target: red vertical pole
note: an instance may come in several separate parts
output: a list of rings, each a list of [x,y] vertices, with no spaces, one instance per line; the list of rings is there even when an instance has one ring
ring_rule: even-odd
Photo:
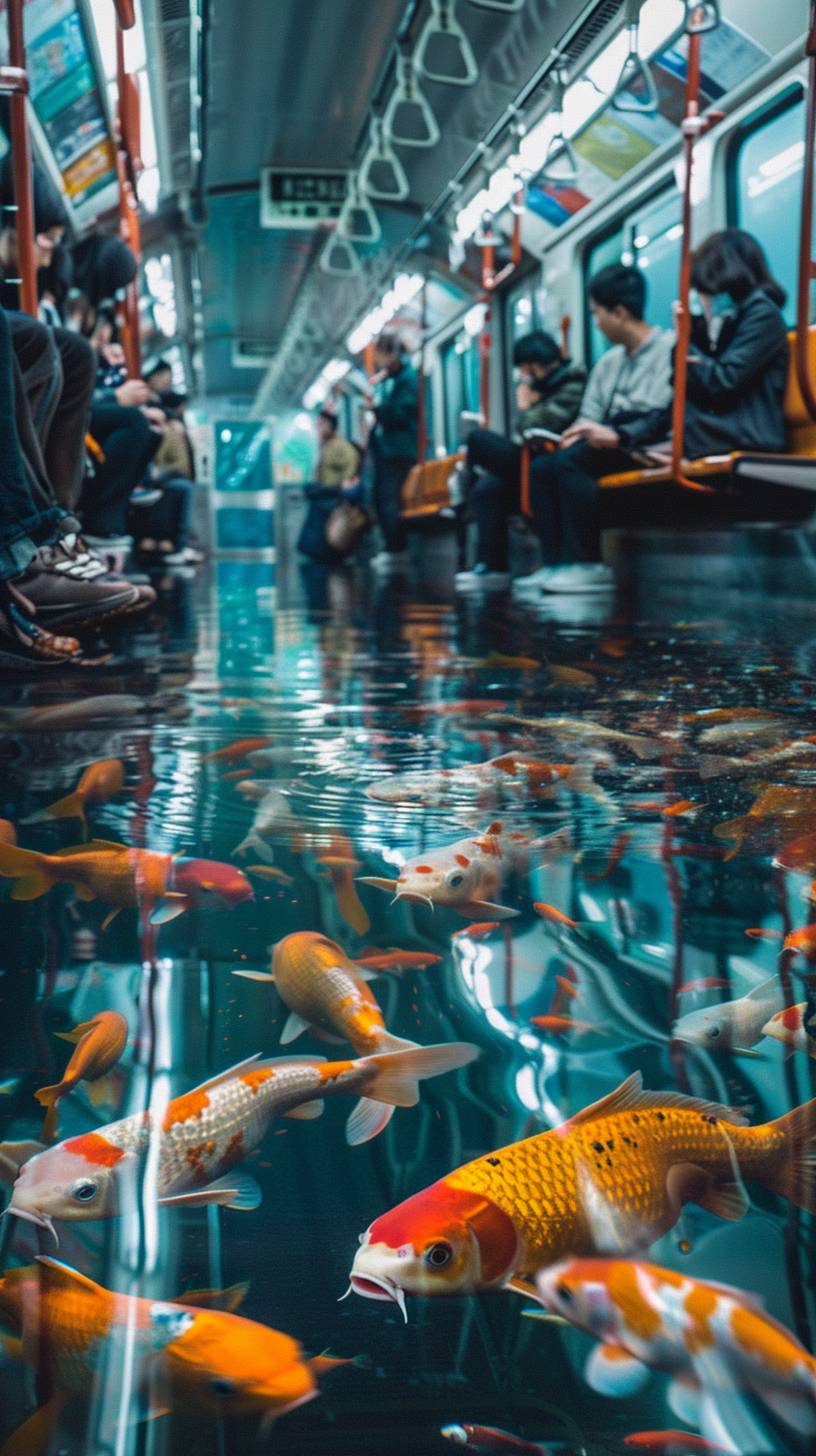
[[[26,96],[18,91],[10,96],[12,164],[16,212],[16,231],[18,262],[20,280],[20,308],[35,317],[38,309],[35,249],[31,150],[26,109]],[[25,70],[25,50],[23,26],[23,0],[8,0],[9,61],[11,66]]]
[[[693,33],[688,36],[688,46],[685,117],[683,132],[685,165],[685,173],[682,206],[682,236],[678,304],[676,312],[677,341],[675,355],[675,375],[672,417],[672,471],[676,479],[680,477],[683,452],[688,357],[690,340],[690,319],[689,300],[691,281],[691,230],[692,216],[691,197],[694,144],[699,107],[700,67],[700,33]]]
[[[795,358],[798,382],[805,406],[810,417],[816,421],[816,394],[810,372],[809,346],[811,281],[816,277],[816,268],[812,255],[812,238],[814,203],[814,167],[816,163],[816,0],[812,1],[810,19],[810,29],[806,44],[806,55],[808,59],[808,80],[806,98],[806,113],[802,203],[800,221],[799,263],[797,297],[797,320]]]
[[[118,104],[118,134],[116,142],[117,173],[119,189],[119,231],[122,238],[133,250],[140,262],[137,204],[126,141],[124,120],[127,97],[128,78],[125,67],[124,38],[121,11],[117,6],[116,53]],[[138,305],[138,288],[135,281],[128,285],[125,301],[120,311],[123,347],[129,376],[137,378],[141,375],[141,350]]]

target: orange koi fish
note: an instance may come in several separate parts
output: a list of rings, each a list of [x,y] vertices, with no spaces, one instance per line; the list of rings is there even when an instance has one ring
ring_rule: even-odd
[[[661,812],[664,817],[677,817],[682,815],[686,815],[699,808],[699,804],[694,801],[688,800],[680,800],[662,808]]]
[[[17,832],[15,826],[11,821],[4,819],[0,819],[0,844],[17,845]]]
[[[672,1092],[643,1092],[641,1074],[635,1073],[614,1091],[560,1126],[471,1161],[376,1219],[364,1235],[351,1269],[351,1288],[360,1295],[404,1304],[404,1294],[441,1295],[472,1293],[501,1287],[514,1277],[525,1279],[570,1253],[597,1254],[612,1246],[632,1252],[644,1249],[674,1225],[685,1202],[695,1202],[722,1217],[737,1218],[746,1210],[745,1192],[734,1181],[737,1171],[807,1208],[816,1208],[816,1170],[809,1161],[816,1131],[816,1100],[764,1126],[748,1127],[739,1111]]]
[[[799,954],[809,961],[816,960],[816,923],[803,927],[787,935],[783,942],[783,951]]]
[[[419,1100],[418,1082],[468,1064],[479,1052],[467,1042],[425,1047],[409,1046],[353,1061],[327,1062],[317,1056],[261,1061],[255,1056],[213,1077],[199,1087],[171,1101],[163,1111],[140,1112],[36,1153],[15,1153],[15,1145],[0,1143],[0,1169],[5,1170],[22,1156],[7,1212],[49,1230],[56,1239],[53,1220],[77,1221],[110,1217],[133,1210],[148,1151],[157,1148],[156,1197],[161,1207],[194,1207],[215,1204],[237,1209],[255,1209],[260,1205],[261,1191],[253,1178],[234,1169],[263,1138],[272,1119],[281,1116],[311,1119],[321,1114],[326,1095],[350,1095],[363,1098],[347,1124],[347,1139],[353,1146],[379,1133],[383,1121],[375,1117],[375,1104],[412,1107]]]
[[[597,1031],[601,1029],[584,1020],[577,1020],[567,1015],[551,1013],[530,1018],[531,1024],[541,1031],[556,1034],[564,1034],[571,1031],[580,1034],[585,1034],[590,1031]],[[573,989],[572,995],[577,994]]]
[[[551,798],[561,788],[601,799],[606,797],[592,779],[591,773],[584,764],[554,764],[512,753],[482,763],[464,764],[454,768],[411,772],[378,779],[366,786],[365,795],[372,800],[393,804],[414,803],[427,807],[443,807],[465,801],[476,803],[480,807],[533,798],[541,800]]]
[[[168,1302],[115,1293],[52,1258],[39,1257],[35,1265],[7,1270],[0,1280],[0,1307],[5,1321],[21,1334],[23,1357],[38,1370],[47,1369],[58,1391],[88,1398],[99,1380],[99,1362],[105,1347],[134,1347],[144,1359],[136,1360],[157,1411],[180,1407],[199,1414],[280,1417],[318,1394],[313,1374],[297,1342],[284,1333],[232,1313],[178,1300]]]
[[[128,1024],[124,1016],[114,1011],[102,1011],[87,1022],[80,1024],[71,1031],[54,1033],[60,1038],[76,1045],[60,1083],[39,1089],[34,1095],[40,1104],[48,1109],[42,1131],[43,1141],[50,1141],[56,1130],[58,1101],[82,1080],[93,1082],[103,1077],[119,1059],[127,1044]]]
[[[49,818],[79,818],[85,826],[86,810],[89,805],[103,803],[123,789],[125,774],[124,765],[117,759],[103,759],[87,767],[83,772],[74,791],[31,817],[25,822],[34,823]]]
[[[103,923],[104,929],[122,908],[145,907],[151,924],[163,924],[193,907],[230,908],[255,896],[242,871],[223,863],[139,849],[108,841],[96,839],[47,854],[0,844],[0,877],[15,879],[12,900],[32,900],[41,897],[57,883],[72,883],[82,901],[100,900],[116,907]]]
[[[419,856],[406,862],[397,878],[361,877],[361,882],[389,892],[398,900],[404,900],[452,909],[466,918],[488,914],[500,920],[516,917],[520,912],[495,902],[504,881],[512,874],[522,874],[527,871],[531,854],[544,849],[547,840],[534,838],[529,832],[508,830],[502,822],[496,819],[481,833]]]
[[[354,963],[364,970],[376,972],[390,972],[398,975],[407,970],[424,970],[443,961],[443,957],[439,954],[424,952],[414,952],[395,948],[385,951],[371,949],[354,958]]]
[[[455,931],[451,932],[451,939],[455,940],[461,937],[466,937],[470,939],[480,939],[485,937],[499,927],[499,921],[488,921],[486,922],[477,922]]]
[[[345,923],[360,935],[364,935],[370,928],[370,918],[358,896],[354,881],[354,870],[360,867],[360,863],[355,857],[352,844],[344,834],[334,834],[327,847],[315,847],[315,860],[326,872],[333,889],[338,909]]]
[[[568,927],[574,930],[579,929],[580,923],[548,903],[542,902],[533,902],[533,909],[540,917],[550,922]]]
[[[778,1041],[787,1048],[788,1052],[803,1051],[816,1059],[816,1025],[814,1021],[814,1006],[807,1001],[796,1005],[785,1007],[770,1018],[763,1028],[763,1034]]]
[[[211,752],[203,756],[201,762],[224,762],[237,763],[251,753],[267,747],[275,741],[271,737],[259,737],[239,739],[217,750]]]
[[[631,1395],[643,1386],[652,1368],[670,1373],[669,1403],[674,1410],[688,1410],[690,1393],[699,1402],[696,1420],[705,1439],[724,1445],[729,1451],[769,1449],[766,1437],[735,1393],[741,1391],[762,1403],[780,1420],[805,1436],[816,1431],[816,1360],[788,1329],[767,1314],[758,1298],[733,1288],[696,1279],[648,1263],[576,1257],[538,1273],[538,1297],[543,1306],[601,1341],[590,1354],[586,1375],[592,1388],[605,1395]]]

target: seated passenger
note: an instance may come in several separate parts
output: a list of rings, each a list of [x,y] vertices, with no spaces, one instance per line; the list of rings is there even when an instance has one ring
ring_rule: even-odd
[[[629,452],[664,437],[672,391],[673,334],[648,323],[645,318],[646,278],[639,268],[618,263],[604,268],[588,282],[589,305],[598,329],[613,346],[602,355],[590,373],[577,420],[564,433],[559,447],[553,453],[537,455],[531,463],[530,488],[532,523],[541,545],[543,567],[517,583],[516,590],[582,591],[608,589],[614,585],[612,569],[601,562],[597,479],[610,472],[637,467]]]
[[[469,476],[479,469],[471,497],[471,510],[478,528],[477,564],[473,570],[457,573],[456,584],[460,590],[472,587],[501,588],[508,584],[508,518],[519,511],[521,464],[521,445],[493,431],[477,429],[468,436],[466,467]],[[551,335],[539,329],[516,341],[512,358],[520,376],[516,391],[516,436],[521,439],[528,430],[543,429],[560,436],[577,414],[586,382],[586,371],[563,357],[560,347]]]
[[[359,456],[357,449],[339,432],[337,416],[327,407],[321,410],[317,418],[317,432],[320,445],[316,478],[318,484],[325,487],[340,487],[343,483],[351,480],[357,475]]]
[[[373,405],[374,423],[369,440],[369,449],[373,470],[373,495],[376,514],[385,548],[371,560],[372,567],[386,571],[400,568],[407,562],[407,529],[401,518],[403,482],[418,459],[418,376],[408,357],[406,346],[395,333],[383,333],[375,346],[375,360],[378,372],[372,382],[378,391]]]
[[[775,452],[786,448],[783,404],[788,372],[787,328],[781,310],[785,293],[771,276],[763,250],[751,235],[733,228],[714,234],[699,246],[692,258],[692,285],[699,297],[698,311],[693,315],[684,430],[684,454],[687,459],[739,449]],[[569,434],[576,442],[535,464],[531,473],[531,496],[537,516],[545,562],[556,568],[535,574],[544,591],[567,592],[605,589],[613,584],[612,570],[600,561],[599,494],[595,480],[608,472],[631,469],[636,463],[625,450],[649,446],[651,458],[668,458],[671,406],[667,403],[632,418],[614,416],[611,429],[584,431],[580,420]],[[606,333],[607,327],[596,304],[596,317]]]

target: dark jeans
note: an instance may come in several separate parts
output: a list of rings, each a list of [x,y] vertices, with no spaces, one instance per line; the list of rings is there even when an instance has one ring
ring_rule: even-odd
[[[93,407],[90,426],[92,435],[102,448],[105,456],[104,462],[95,465],[93,476],[87,479],[83,488],[81,504],[84,525],[91,534],[106,536],[122,535],[126,532],[130,492],[144,479],[147,468],[161,441],[161,434],[152,429],[146,416],[137,407],[122,407],[113,400],[97,404]]]
[[[192,482],[185,477],[171,476],[161,482],[162,498],[153,505],[146,507],[135,506],[130,508],[128,519],[129,531],[137,541],[149,538],[159,541],[166,540],[172,541],[177,550],[187,544],[192,501]]]
[[[508,522],[511,515],[518,513],[520,506],[520,484],[521,448],[511,441],[492,431],[476,430],[469,436],[467,446],[467,468],[478,466],[488,473],[476,476],[470,502],[471,512],[477,524],[477,561],[487,566],[490,570],[503,572],[508,570]]]
[[[533,525],[541,544],[543,566],[596,562],[600,559],[600,506],[597,479],[608,473],[635,468],[632,458],[626,451],[615,449],[596,449],[581,441],[570,447],[534,457],[531,464],[530,490]]]
[[[390,553],[403,552],[407,546],[407,528],[400,518],[402,503],[402,487],[406,477],[417,461],[409,457],[384,457],[379,453],[374,460],[373,489],[374,506],[386,550]]]
[[[22,449],[37,482],[35,489],[50,506],[55,500],[67,513],[75,509],[79,496],[84,466],[84,441],[96,376],[96,355],[88,341],[76,333],[63,329],[52,329],[26,314],[14,312],[8,315],[12,342],[19,370],[19,379],[27,404],[18,417]]]
[[[0,580],[7,580],[20,574],[27,568],[40,545],[56,541],[63,532],[64,512],[51,501],[36,498],[34,488],[37,483],[24,461],[18,429],[17,395],[22,389],[19,370],[13,348],[8,314],[0,309]]]

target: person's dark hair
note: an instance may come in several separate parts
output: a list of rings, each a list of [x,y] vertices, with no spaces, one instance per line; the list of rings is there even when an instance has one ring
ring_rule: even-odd
[[[32,180],[34,223],[35,233],[47,233],[52,227],[68,227],[68,213],[61,195],[49,176],[37,166],[32,166]],[[9,151],[0,163],[0,203],[5,208],[14,204],[13,165]]]
[[[535,330],[517,340],[513,349],[513,362],[514,366],[527,365],[538,365],[544,367],[561,362],[562,357],[560,348],[553,336],[543,330]]]
[[[338,418],[336,414],[329,409],[325,408],[319,411],[318,418],[327,422],[331,426],[332,431],[336,431],[338,427]]]
[[[92,234],[73,248],[74,276],[76,284],[88,297],[91,304],[96,308],[103,300],[111,299],[131,282],[136,275],[138,265],[135,255],[125,243],[116,237]]]
[[[711,234],[692,254],[691,284],[701,293],[713,296],[722,293],[728,294],[735,302],[742,302],[753,290],[762,289],[780,308],[786,302],[786,293],[771,274],[765,253],[758,241],[749,233],[737,228],[728,228]]]
[[[611,310],[619,306],[625,308],[635,320],[640,320],[644,318],[647,291],[645,276],[640,268],[620,263],[616,263],[603,268],[589,280],[588,291],[591,300],[602,307]]]
[[[151,363],[147,369],[143,370],[142,376],[143,380],[148,381],[157,374],[163,372],[170,372],[172,375],[172,366],[169,361],[163,358],[160,358]]]
[[[406,351],[404,342],[396,332],[383,332],[376,341],[376,348],[391,357],[396,358],[402,358]]]

